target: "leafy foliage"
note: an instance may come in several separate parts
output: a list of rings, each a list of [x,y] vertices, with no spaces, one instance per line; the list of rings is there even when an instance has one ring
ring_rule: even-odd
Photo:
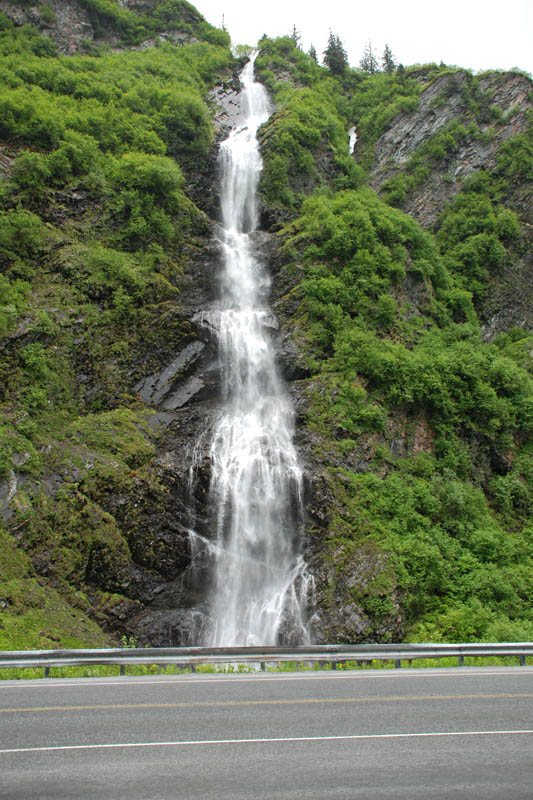
[[[275,94],[278,110],[263,128],[262,137],[264,165],[259,190],[271,207],[294,211],[298,209],[303,198],[317,187],[330,184],[338,188],[358,186],[363,177],[352,159],[348,158],[348,141],[345,121],[337,106],[338,98],[335,91],[336,82],[308,56],[295,47],[289,37],[276,40],[265,40],[256,63],[258,73]],[[292,76],[291,82],[275,82],[273,70],[277,69],[280,62],[288,65]],[[299,83],[302,88],[294,88],[292,81]]]
[[[227,34],[207,24],[197,9],[185,0],[157,0],[150,6],[150,14],[137,13],[121,6],[112,0],[79,0],[86,9],[97,37],[106,34],[111,26],[120,34],[124,44],[135,45],[149,38],[160,31],[177,29],[183,32],[199,35],[204,39],[214,44],[229,45],[229,38]]]
[[[85,54],[59,57],[54,44],[29,27],[16,28],[6,16],[0,15],[0,145],[2,156],[0,231],[0,408],[0,476],[17,489],[8,506],[9,529],[25,529],[24,552],[11,559],[15,541],[5,537],[11,572],[1,569],[2,633],[0,646],[72,646],[110,641],[87,615],[120,602],[131,554],[127,534],[115,517],[103,510],[102,496],[112,485],[130,492],[133,474],[152,459],[151,433],[131,391],[132,374],[151,357],[154,366],[190,334],[177,308],[185,250],[201,248],[207,231],[206,216],[188,195],[210,156],[214,138],[208,92],[215,83],[231,77],[234,65],[227,34],[208,25],[194,7],[181,0],[157,1],[149,18],[109,0],[83,0],[98,36],[134,45],[164,30],[193,43],[183,46],[167,43],[141,50],[110,50],[94,47]]]
[[[255,68],[276,102],[276,111],[260,132],[264,163],[260,187],[265,225],[279,232],[279,267],[290,291],[280,302],[281,314],[302,345],[308,400],[307,420],[334,497],[324,545],[331,566],[331,592],[344,591],[340,575],[363,553],[375,553],[383,568],[374,579],[345,590],[382,637],[380,623],[399,611],[408,637],[432,639],[531,639],[533,469],[531,463],[533,337],[515,328],[487,343],[476,315],[490,284],[518,255],[519,220],[502,202],[515,184],[530,178],[531,132],[509,138],[499,151],[496,170],[471,176],[444,210],[435,234],[425,231],[396,207],[466,142],[480,136],[479,124],[503,124],[477,78],[453,87],[454,71],[444,67],[396,68],[390,47],[384,53],[383,69],[350,69],[339,38],[332,34],[325,67],[299,49],[296,28],[291,36],[263,40]],[[85,612],[92,606],[119,606],[135,539],[118,511],[105,512],[103,499],[114,488],[126,502],[145,491],[153,501],[166,491],[145,471],[153,456],[153,435],[130,387],[189,340],[190,328],[176,307],[186,259],[201,249],[209,232],[195,187],[207,172],[214,139],[208,92],[215,83],[230,79],[234,64],[226,33],[210,27],[185,0],[155,0],[150,17],[108,0],[82,0],[99,36],[133,45],[168,30],[199,40],[180,48],[167,43],[145,50],[112,52],[96,48],[84,55],[59,57],[52,42],[0,15],[0,133],[4,170],[0,192],[0,288],[1,384],[0,475],[8,484],[15,468],[26,490],[17,490],[10,527],[24,530],[24,552],[2,532],[0,600],[8,603],[0,646],[90,643],[104,640]],[[425,142],[379,197],[364,184],[374,145],[395,115],[417,108],[420,80],[430,81],[448,70],[451,92],[460,91],[470,122],[454,121]],[[349,155],[347,130],[357,128],[357,159]],[[37,487],[52,474],[62,486],[44,493]],[[148,571],[155,567],[156,553],[138,556]],[[36,577],[48,569],[46,594]],[[75,608],[76,631],[65,609]],[[42,609],[55,619],[48,626]]]
[[[330,172],[322,182],[305,188],[297,203],[284,198],[299,184],[278,151],[280,183],[265,198],[271,203],[286,203],[292,215],[281,230],[281,256],[287,274],[302,276],[291,294],[300,301],[289,323],[305,347],[310,378],[308,424],[317,440],[317,461],[330,463],[330,481],[336,504],[327,530],[334,592],[346,591],[344,574],[363,552],[381,553],[387,565],[373,583],[355,585],[345,602],[357,602],[380,638],[380,625],[397,603],[410,639],[451,640],[529,638],[533,629],[527,597],[530,590],[532,489],[530,447],[533,419],[533,383],[528,373],[527,332],[518,329],[490,344],[483,340],[476,310],[492,279],[517,257],[519,226],[516,214],[502,205],[508,175],[525,176],[529,139],[522,135],[502,146],[495,176],[480,172],[469,178],[444,210],[436,235],[422,231],[412,219],[393,208],[360,183],[340,188]],[[394,114],[416,108],[419,85],[409,70],[392,70],[364,76],[348,69],[334,87],[329,73],[307,71],[289,49],[278,64],[279,44],[266,42],[266,53],[277,74],[289,74],[294,96],[306,85],[306,104],[318,99],[325,85],[336,101],[328,106],[346,131],[349,122],[356,122],[358,163],[371,164],[373,144]],[[406,194],[469,139],[481,136],[475,120],[467,125],[453,121],[416,150],[406,169],[386,189],[383,199],[401,203]],[[266,166],[278,134],[296,114],[286,82],[276,89],[280,116],[263,141]],[[467,82],[464,95],[474,119],[497,119],[474,80]],[[426,68],[422,72],[437,77],[443,68]]]
[[[438,238],[450,268],[459,278],[461,284],[471,290],[475,300],[480,300],[485,296],[488,290],[490,274],[495,275],[510,261],[510,249],[519,236],[520,229],[516,213],[497,204],[493,182],[488,174],[479,172],[464,182],[462,191],[446,208],[442,216]]]

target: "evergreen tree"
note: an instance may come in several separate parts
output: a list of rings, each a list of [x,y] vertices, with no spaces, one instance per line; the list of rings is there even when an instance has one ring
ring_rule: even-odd
[[[312,59],[315,63],[318,63],[318,58],[316,50],[313,44],[311,44],[308,54]]]
[[[371,43],[370,38],[364,50],[363,55],[360,61],[360,65],[361,69],[370,74],[373,74],[379,71],[379,67],[378,62],[374,54]]]
[[[324,62],[332,74],[337,75],[343,75],[348,65],[347,56],[339,37],[330,30],[327,49],[324,52]]]
[[[396,62],[389,46],[386,43],[382,58],[382,67],[383,71],[389,74],[393,73],[396,67]]]
[[[290,36],[292,39],[296,47],[300,49],[300,45],[301,37],[300,31],[297,29],[295,24],[293,24],[292,30],[290,34]]]

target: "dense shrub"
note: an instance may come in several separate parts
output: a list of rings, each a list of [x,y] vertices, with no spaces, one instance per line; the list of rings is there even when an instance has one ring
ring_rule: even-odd
[[[477,302],[486,295],[490,276],[494,277],[511,260],[509,250],[520,233],[519,222],[515,213],[494,203],[494,184],[485,173],[478,173],[465,181],[462,190],[443,212],[437,238],[446,257],[446,261],[451,272],[458,277],[460,284],[472,292]]]

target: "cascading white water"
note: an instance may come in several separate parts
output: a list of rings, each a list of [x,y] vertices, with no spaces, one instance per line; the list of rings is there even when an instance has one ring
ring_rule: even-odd
[[[211,447],[212,473],[210,495],[216,514],[216,541],[210,546],[213,573],[210,606],[212,625],[208,644],[220,646],[309,642],[305,620],[305,609],[310,580],[297,547],[301,515],[302,476],[293,442],[293,412],[277,372],[267,328],[272,317],[265,303],[270,281],[254,251],[253,234],[258,225],[256,192],[262,164],[256,134],[271,112],[265,88],[253,80],[254,57],[241,73],[244,122],[221,144],[222,206],[224,270],[221,279],[221,303],[218,311],[209,314],[210,325],[217,331],[223,380],[223,411],[215,427]]]

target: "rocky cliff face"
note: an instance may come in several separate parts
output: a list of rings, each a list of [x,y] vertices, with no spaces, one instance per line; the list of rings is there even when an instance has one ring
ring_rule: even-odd
[[[406,633],[405,603],[388,556],[377,548],[365,534],[365,512],[355,512],[361,536],[355,534],[349,475],[375,474],[384,482],[392,473],[391,462],[436,456],[436,433],[425,414],[391,414],[382,433],[359,434],[353,448],[342,448],[342,438],[348,434],[340,427],[336,437],[324,436],[312,419],[320,405],[320,395],[333,398],[338,390],[316,376],[316,369],[308,367],[314,358],[303,333],[307,322],[299,314],[299,284],[306,274],[294,251],[275,256],[271,266],[276,276],[274,306],[281,321],[280,352],[298,416],[297,444],[306,467],[307,557],[316,580],[316,641],[401,640]],[[489,74],[476,79],[462,71],[436,76],[429,69],[409,73],[421,86],[416,110],[397,114],[374,144],[369,183],[378,193],[410,215],[428,231],[437,232],[444,211],[461,192],[466,179],[479,173],[497,174],[502,145],[529,130],[531,109],[531,81],[521,74]],[[503,200],[505,206],[515,212],[520,223],[520,235],[511,260],[491,276],[491,290],[478,309],[487,339],[513,326],[532,327],[531,197],[533,186],[525,177],[508,183]],[[481,438],[469,440],[479,483],[487,487],[497,474],[507,474],[511,468],[510,454],[491,452]],[[417,311],[428,302],[428,285],[409,269],[394,297],[402,307]],[[368,158],[368,143],[360,140],[355,148],[354,159]],[[375,466],[377,453],[387,454],[379,466]],[[264,216],[268,222],[273,216],[267,207]],[[395,186],[403,189],[393,197]]]
[[[21,350],[37,341],[53,350],[55,360],[68,359],[68,372],[82,417],[91,418],[91,408],[112,416],[124,403],[131,409],[113,419],[129,428],[124,440],[116,428],[111,450],[100,442],[87,443],[84,434],[51,439],[38,453],[15,452],[4,477],[0,478],[0,514],[3,525],[28,560],[23,568],[1,573],[2,609],[22,611],[32,607],[31,593],[40,581],[53,597],[61,597],[83,621],[79,634],[91,618],[116,642],[122,634],[135,636],[141,643],[178,644],[198,641],[204,587],[198,582],[198,563],[193,565],[189,532],[197,494],[195,527],[202,535],[208,524],[205,498],[208,482],[205,451],[198,447],[215,411],[218,379],[216,349],[201,316],[216,296],[216,275],[220,253],[210,239],[215,221],[172,253],[180,265],[172,277],[175,290],[135,317],[135,324],[118,334],[128,341],[127,353],[111,355],[117,333],[96,325],[80,308],[64,282],[62,244],[46,256],[52,272],[44,297],[32,296],[32,307],[0,343],[3,369],[14,370]],[[183,46],[198,41],[192,32],[203,18],[191,5],[173,8],[182,15],[184,31],[175,20],[152,37],[137,44],[124,44],[124,31],[110,19],[102,29],[87,3],[53,0],[46,4],[2,2],[0,8],[17,26],[31,25],[56,44],[60,53],[70,55],[90,50],[91,45],[105,44],[115,49],[152,47],[160,40]],[[49,225],[59,230],[70,220],[76,220],[77,232],[92,230],[99,213],[85,190],[52,191],[36,210]],[[218,215],[217,150],[216,142],[207,156],[187,165],[188,197],[214,221]],[[222,67],[223,83],[212,91],[213,104],[218,103],[215,122],[216,139],[224,137],[235,115],[239,64],[233,61],[234,72]],[[8,182],[22,147],[1,141],[0,180]],[[123,0],[117,8],[149,15],[157,4],[151,0]],[[56,332],[43,340],[38,325],[38,316],[45,312]],[[102,334],[106,358],[93,357],[91,347]],[[45,642],[56,621],[52,620],[37,636],[35,646]],[[20,586],[2,581],[12,573],[29,599],[19,603]],[[36,471],[27,470],[32,456],[47,464]],[[195,464],[196,488],[191,492],[190,465]],[[71,523],[80,511],[79,535]],[[106,440],[114,422],[104,423]],[[229,52],[222,60],[231,63]]]
[[[111,47],[124,47],[123,36],[107,22],[107,27],[103,28],[98,25],[95,29],[94,18],[90,12],[90,8],[77,0],[50,0],[46,3],[16,2],[9,0],[0,0],[0,9],[18,26],[30,24],[57,45],[58,52],[65,55],[71,55],[78,52],[86,52],[92,45],[105,44]],[[162,31],[129,47],[140,49],[154,46],[159,42],[169,41],[175,44],[187,44],[198,40],[192,33],[175,29]],[[153,0],[121,0],[118,7],[142,14],[150,14],[154,5]],[[197,13],[191,12],[191,22],[197,22],[200,18]]]
[[[496,167],[498,151],[503,142],[528,130],[528,113],[531,108],[529,97],[531,88],[529,80],[521,74],[489,75],[479,78],[474,92],[472,88],[472,76],[464,70],[439,76],[424,88],[424,74],[419,75],[422,85],[417,111],[403,113],[394,118],[375,146],[370,184],[379,192],[389,180],[408,164],[409,160],[419,148],[452,123],[462,124],[467,128],[475,120],[475,129],[471,130],[447,152],[420,186],[410,193],[402,207],[426,228],[435,228],[443,208],[460,190],[465,178],[480,170],[492,170]],[[473,104],[478,104],[478,108],[472,109]]]
[[[443,149],[424,162],[425,173],[415,179],[405,195],[393,199],[400,208],[415,218],[425,228],[436,231],[443,210],[460,192],[466,178],[480,171],[494,173],[502,145],[513,137],[527,132],[532,108],[530,79],[519,73],[487,74],[477,79],[465,71],[444,74],[429,82],[427,73],[423,71],[417,76],[422,86],[417,111],[397,115],[376,143],[369,184],[386,197],[395,179],[414,174],[409,160],[425,145],[450,131],[453,137],[443,143]],[[504,199],[505,205],[516,212],[522,223],[522,241],[518,248],[523,253],[512,266],[508,266],[504,275],[494,277],[493,291],[481,310],[487,337],[513,326],[531,327],[533,323],[533,230],[531,224],[532,180],[512,182]]]
[[[10,0],[0,0],[0,11],[4,12],[18,26],[30,24],[36,27],[42,34],[55,42],[60,53],[70,54],[78,51],[94,40],[94,32],[87,10],[77,2],[69,2],[69,0],[53,0],[48,4],[17,3]]]
[[[139,312],[119,342],[104,336],[94,357],[84,348],[93,324],[77,306],[63,308],[54,299],[66,292],[59,255],[53,249],[45,256],[50,281],[36,288],[35,305],[52,321],[43,326],[36,313],[27,313],[3,341],[6,363],[18,365],[17,352],[40,340],[72,365],[77,400],[88,420],[71,428],[63,441],[51,441],[39,455],[45,466],[38,476],[24,469],[34,456],[22,450],[14,452],[8,475],[0,480],[1,513],[7,530],[30,557],[34,576],[48,589],[61,593],[76,611],[93,620],[115,641],[123,635],[136,637],[141,645],[177,645],[197,642],[201,636],[208,578],[204,569],[203,550],[210,537],[209,476],[209,433],[218,410],[219,382],[217,351],[204,313],[216,302],[220,253],[213,239],[218,211],[215,145],[188,194],[210,219],[204,240],[183,247],[180,264],[184,270],[176,280],[180,300],[163,301],[152,316]],[[380,432],[362,432],[355,447],[343,448],[344,430],[333,441],[318,430],[311,419],[319,397],[333,398],[338,389],[320,377],[301,320],[299,285],[306,272],[297,259],[280,251],[277,236],[257,232],[254,242],[274,275],[272,335],[296,413],[296,443],[305,469],[306,558],[316,579],[314,637],[318,641],[401,640],[405,632],[403,601],[388,554],[368,540],[354,542],[342,535],[349,524],[350,485],[345,473],[362,476],[373,470],[379,481],[391,474],[390,460],[435,454],[435,434],[424,412],[390,414]],[[395,116],[375,144],[369,183],[384,197],[392,196],[394,178],[412,175],[411,160],[426,144],[456,124],[465,129],[444,144],[441,154],[424,161],[423,169],[394,202],[429,230],[436,229],[445,205],[460,193],[465,178],[480,170],[495,170],[501,145],[527,129],[530,82],[521,75],[487,75],[473,85],[471,76],[459,71],[432,79],[421,70],[418,109]],[[494,283],[498,290],[483,302],[486,337],[514,325],[533,325],[530,203],[531,184],[511,185],[504,202],[519,214],[522,255]],[[55,42],[62,54],[82,50],[92,41],[118,46],[120,35],[96,31],[85,6],[72,0],[51,0],[46,6],[0,0],[0,8],[19,25],[30,23]],[[67,225],[73,220],[89,229],[99,215],[82,194],[60,192],[50,224]],[[212,92],[218,141],[238,119],[235,74]],[[481,435],[468,443],[478,454],[479,483],[509,472],[513,455],[490,453]],[[415,314],[428,298],[428,287],[421,277],[407,270],[405,279],[395,288],[394,302]],[[333,152],[321,153],[315,181],[334,182]],[[264,208],[264,220],[274,228],[290,219],[290,213]],[[150,10],[152,0],[130,0],[119,5],[142,13]],[[15,153],[0,153],[0,170],[9,178]],[[157,34],[175,41],[191,41],[191,34],[175,30]],[[16,590],[11,588],[2,603],[15,605]],[[303,178],[297,191],[312,191]],[[134,47],[152,46],[157,36]],[[101,445],[101,427],[107,434],[105,447]]]
[[[30,554],[34,568],[51,586],[66,590],[65,575],[57,547],[42,539],[41,524],[31,511],[37,501],[41,507],[40,516],[54,514],[61,497],[70,497],[79,489],[89,501],[95,515],[107,515],[114,532],[103,542],[82,546],[81,563],[66,581],[84,587],[87,599],[80,606],[107,634],[133,636],[140,644],[167,645],[194,644],[201,639],[204,599],[208,588],[206,575],[202,571],[202,547],[193,550],[190,531],[193,527],[200,542],[211,537],[211,512],[208,499],[210,431],[218,409],[219,377],[216,348],[205,314],[216,301],[221,249],[212,239],[217,223],[212,220],[209,235],[199,248],[190,248],[185,255],[186,270],[179,280],[179,305],[167,305],[151,330],[141,330],[125,364],[114,364],[114,381],[150,415],[138,430],[152,453],[129,467],[84,446],[70,448],[57,440],[48,448],[55,451],[56,469],[37,479],[18,471],[29,459],[29,454],[17,456],[7,477],[0,481],[0,512],[7,527]],[[67,333],[75,342],[78,388],[87,406],[106,393],[105,380],[98,365],[89,362],[82,345],[86,326],[83,316],[75,321],[73,331],[64,313],[55,308]],[[235,75],[212,91],[216,140],[224,138],[239,118],[238,79]],[[203,174],[195,176],[193,196],[214,221],[218,213],[217,147],[215,143]],[[30,315],[10,334],[8,342],[13,348],[25,346],[32,339],[35,321]],[[268,260],[272,246],[268,236],[257,233],[255,245]],[[32,513],[19,527],[19,514]],[[65,344],[57,339],[56,350],[62,350]],[[104,402],[115,405],[116,398],[109,397]]]

